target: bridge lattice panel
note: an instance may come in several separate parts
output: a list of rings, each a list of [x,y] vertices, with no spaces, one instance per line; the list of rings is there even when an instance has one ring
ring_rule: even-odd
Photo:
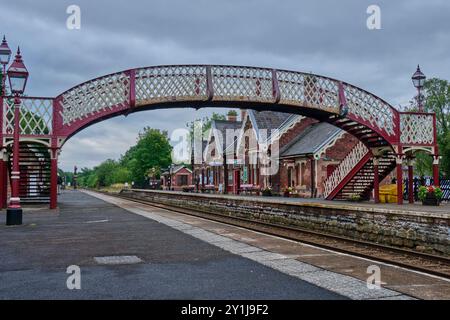
[[[53,99],[33,98],[28,98],[21,98],[20,115],[20,134],[29,135],[48,135],[52,134],[53,108]],[[4,98],[3,109],[4,118],[3,119],[3,133],[8,135],[14,133],[14,98]]]
[[[113,106],[123,105],[127,104],[129,100],[129,93],[130,83],[129,76],[124,72],[122,72],[95,79],[80,85],[64,93],[63,92],[61,104],[62,110],[61,114],[64,125],[68,125],[77,120],[82,119],[101,111],[108,109],[112,110]]]
[[[400,131],[401,133],[400,140],[403,145],[434,145],[435,141],[434,140],[435,137],[434,132],[434,115],[430,114],[402,113],[400,115]]]
[[[274,99],[272,85],[272,74],[271,70],[267,69],[244,67],[222,66],[212,66],[212,79],[214,94],[214,100],[225,101],[247,101],[273,103]]]
[[[328,111],[338,112],[339,107],[338,88],[338,81],[327,78],[305,73],[286,71],[277,71],[277,76],[281,98],[280,103],[291,104],[302,106],[305,106]]]
[[[163,102],[202,100],[206,100],[207,96],[206,87],[207,87],[206,70],[206,66],[164,66],[160,67],[143,68],[136,71],[136,104],[139,105],[151,104]]]
[[[347,101],[348,111],[349,114],[375,128],[382,132],[385,132],[387,137],[396,137],[396,125],[395,120],[398,112],[388,104],[379,98],[365,91],[345,83],[344,88],[345,97]]]

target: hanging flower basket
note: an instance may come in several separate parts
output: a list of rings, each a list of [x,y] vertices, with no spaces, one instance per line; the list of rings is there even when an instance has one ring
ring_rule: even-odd
[[[435,206],[439,206],[441,198],[442,198],[442,190],[437,186],[422,186],[419,188],[418,195],[419,199],[421,200],[423,205]]]

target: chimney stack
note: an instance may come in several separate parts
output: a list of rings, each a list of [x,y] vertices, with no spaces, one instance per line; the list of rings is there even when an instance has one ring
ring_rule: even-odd
[[[241,121],[243,122],[247,114],[247,110],[245,109],[241,109]]]

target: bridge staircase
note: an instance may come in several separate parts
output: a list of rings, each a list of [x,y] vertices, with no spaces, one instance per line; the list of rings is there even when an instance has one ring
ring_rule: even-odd
[[[20,143],[20,157],[19,164],[20,168],[19,191],[19,196],[21,200],[21,203],[49,203],[50,199],[50,156],[46,146],[38,143]],[[10,173],[12,170],[12,161],[15,154],[12,154],[10,165]]]
[[[374,166],[372,153],[363,142],[359,142],[347,155],[335,169],[325,182],[325,187],[324,198],[328,200],[349,200],[358,195],[360,199],[369,200],[374,186]],[[392,153],[388,153],[379,158],[379,163],[378,167],[379,173],[379,180],[380,182],[390,174],[396,165],[395,157]]]

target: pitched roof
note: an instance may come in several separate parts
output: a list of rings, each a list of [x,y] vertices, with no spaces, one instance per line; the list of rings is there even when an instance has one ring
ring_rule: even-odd
[[[180,170],[184,168],[190,172],[193,172],[185,165],[181,164],[179,165],[174,165],[171,170],[171,173],[174,174],[178,172]],[[169,175],[169,169],[171,168],[167,168],[162,174],[163,175]]]
[[[330,124],[323,122],[313,124],[306,129],[299,135],[283,148],[280,151],[280,157],[286,157],[313,154],[317,152],[337,135],[341,133],[342,130]]]
[[[279,129],[286,121],[292,117],[296,117],[299,115],[278,112],[270,111],[260,111],[260,112],[253,110],[248,110],[249,115],[252,119],[257,128],[254,129],[269,129],[267,130],[275,129]]]
[[[230,129],[232,130],[241,129],[242,125],[242,122],[240,121],[217,120],[216,120],[212,120],[212,128],[216,129],[220,131],[222,135],[222,141],[224,150],[228,147],[226,144],[227,135],[226,134],[226,130]],[[235,140],[237,139],[236,137]]]
[[[269,111],[261,111],[249,110],[248,115],[252,123],[258,142],[263,144],[268,142],[272,139],[271,135],[276,132],[281,135],[284,133],[284,129],[298,119],[304,117],[297,114],[292,114],[279,112]],[[264,139],[264,141],[261,140],[262,138],[259,131],[260,129],[267,130],[267,135]]]

